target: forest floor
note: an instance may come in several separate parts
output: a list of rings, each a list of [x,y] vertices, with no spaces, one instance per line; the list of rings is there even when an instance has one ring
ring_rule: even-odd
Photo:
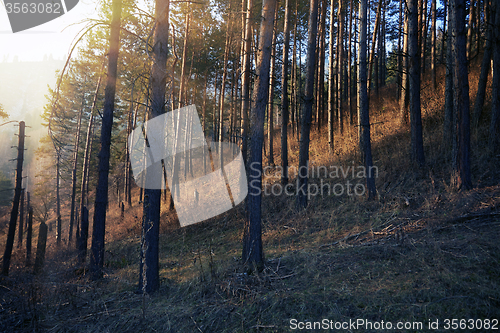
[[[23,255],[15,246],[10,277],[0,277],[0,332],[282,332],[297,331],[298,325],[326,320],[333,326],[348,323],[346,331],[378,332],[392,324],[394,332],[438,332],[461,331],[469,331],[481,324],[480,332],[500,327],[500,284],[500,156],[491,156],[487,149],[487,120],[483,119],[478,129],[472,131],[472,166],[474,190],[457,192],[451,182],[451,152],[442,145],[442,85],[438,90],[422,89],[426,165],[423,169],[414,168],[409,158],[410,140],[407,125],[400,125],[397,104],[389,86],[381,95],[387,97],[372,101],[372,131],[374,163],[378,168],[376,180],[378,198],[371,202],[360,196],[327,194],[312,196],[307,210],[296,212],[295,197],[284,194],[263,196],[262,234],[266,266],[261,274],[248,274],[241,260],[242,235],[244,212],[242,205],[217,217],[181,229],[174,215],[163,208],[160,241],[161,288],[153,295],[138,294],[140,223],[142,212],[136,188],[132,207],[127,207],[122,218],[116,203],[111,203],[107,221],[105,278],[97,282],[90,281],[83,266],[77,262],[75,251],[55,246],[54,231],[49,235],[47,259],[43,273],[35,276],[24,266]],[[310,165],[348,167],[360,164],[356,155],[356,127],[347,125],[344,135],[336,135],[334,155],[328,151],[325,130],[312,132]],[[362,179],[348,175],[335,179],[327,175],[310,178],[312,184],[362,183]],[[296,165],[298,158],[298,142],[290,134],[290,165]],[[274,168],[264,177],[269,189],[280,183]],[[471,72],[471,88],[478,85],[473,80],[477,73]],[[1,222],[4,241],[6,230],[5,217]],[[408,325],[405,329],[395,329],[399,322]],[[458,329],[453,330],[452,319],[457,319]],[[275,151],[280,152],[277,132]],[[278,166],[281,158],[276,154],[275,162]]]

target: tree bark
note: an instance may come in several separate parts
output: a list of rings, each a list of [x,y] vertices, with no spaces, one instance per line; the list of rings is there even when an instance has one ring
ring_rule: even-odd
[[[219,125],[218,132],[219,130],[218,141],[222,143],[224,136],[224,111],[225,89],[227,76],[228,66],[227,67],[230,50],[232,21],[230,11],[231,13],[231,6],[230,6],[227,20],[226,33],[226,37],[224,54],[223,69],[222,76],[221,89],[219,99],[220,99],[219,106]]]
[[[285,4],[284,33],[283,57],[282,70],[282,112],[281,135],[281,165],[282,169],[281,182],[285,186],[288,182],[288,140],[287,142],[288,134],[289,110],[288,81],[289,63],[289,52],[290,36],[289,27],[290,15],[289,0],[285,0]]]
[[[250,77],[251,63],[250,59],[251,55],[251,43],[253,38],[252,31],[253,31],[252,27],[253,17],[252,19],[253,0],[248,0],[247,3],[246,15],[245,32],[243,63],[242,84],[242,101],[241,116],[242,120],[241,133],[241,148],[243,160],[247,162],[248,134],[249,125],[248,122],[249,111],[250,105]]]
[[[314,68],[316,52],[317,27],[318,15],[318,0],[311,0],[310,4],[308,28],[308,36],[306,68],[306,73],[305,92],[303,109],[301,121],[300,136],[299,161],[299,171],[308,167],[309,159],[310,130],[312,118],[312,112],[314,93],[314,80],[315,68]],[[297,196],[297,208],[300,210],[306,208],[308,203],[308,175],[299,172],[297,176],[298,177]]]
[[[4,253],[2,265],[2,275],[8,276],[13,246],[14,242],[17,218],[18,218],[19,206],[22,188],[22,172],[24,156],[25,127],[25,122],[20,120],[19,124],[18,147],[17,163],[16,172],[16,184],[14,194],[14,198],[11,213],[8,232],[5,251]]]
[[[437,89],[437,83],[436,72],[437,68],[436,63],[436,23],[437,19],[436,2],[438,0],[431,0],[431,13],[432,17],[431,32],[431,79],[433,86],[434,89]]]
[[[408,74],[409,76],[408,67],[409,62],[408,57],[408,19],[407,15],[405,16],[404,31],[403,45],[402,54],[403,54],[402,59],[402,82],[401,86],[400,107],[401,124],[408,124],[408,115],[409,93],[409,81]]]
[[[478,88],[475,101],[472,119],[472,123],[474,127],[478,126],[485,100],[487,83],[491,65],[492,49],[492,43],[494,31],[493,30],[493,24],[494,17],[491,17],[491,8],[486,0],[485,16],[486,36],[483,58],[482,60],[480,76],[478,82]]]
[[[29,206],[28,215],[27,235],[26,246],[26,266],[30,266],[31,264],[32,238],[32,226],[33,208]]]
[[[18,239],[18,248],[20,248],[22,247],[23,239],[23,232],[24,220],[23,222],[24,214],[24,189],[22,189],[21,192],[20,203],[19,222],[19,230]]]
[[[365,168],[366,168],[367,194],[369,200],[374,199],[376,195],[375,181],[371,171],[373,165],[371,149],[370,126],[367,81],[367,65],[366,61],[367,43],[367,0],[360,0],[359,5],[359,13],[360,31],[358,57],[359,61],[358,82],[358,115],[359,141],[361,154]]]
[[[113,121],[114,102],[116,89],[117,71],[117,65],[119,50],[119,40],[122,0],[113,0],[112,5],[112,18],[109,42],[107,82],[105,92],[105,97],[101,133],[101,149],[99,155],[99,170],[98,183],[96,193],[93,224],[92,253],[90,260],[91,279],[95,280],[102,277],[102,271],[104,263],[105,227],[108,192],[109,161],[110,157],[111,133]]]
[[[456,130],[455,135],[456,145],[456,151],[454,151],[454,157],[455,163],[454,168],[456,185],[459,190],[467,190],[472,188],[471,172],[470,165],[470,147],[469,90],[468,77],[467,54],[467,39],[465,26],[466,8],[466,4],[465,0],[451,0],[451,6],[452,26],[453,76],[453,92],[454,106],[456,118]]]
[[[94,115],[98,97],[98,93],[100,88],[102,77],[100,74],[94,96],[94,97],[89,119],[88,124],[85,148],[83,163],[80,206],[80,230],[77,229],[76,237],[77,241],[76,244],[79,254],[79,260],[84,263],[87,253],[88,229],[88,217],[86,221],[84,221],[83,216],[83,211],[86,206],[87,188],[88,187],[87,178],[89,174],[89,166],[92,147],[92,131],[94,120]]]
[[[334,152],[334,128],[333,128],[335,112],[335,93],[334,78],[335,74],[334,55],[334,45],[333,41],[334,35],[335,3],[333,0],[330,3],[330,19],[329,34],[330,38],[329,49],[329,72],[328,105],[328,141],[330,152]]]
[[[251,141],[250,158],[248,162],[249,170],[248,178],[250,186],[249,185],[247,219],[245,220],[242,257],[245,265],[252,269],[262,270],[264,265],[264,261],[261,230],[261,208],[262,168],[262,153],[264,134],[264,128],[265,112],[268,100],[269,88],[269,76],[274,22],[277,0],[264,0],[262,6],[262,16],[258,51],[257,74],[253,96],[254,101],[251,112]]]
[[[268,166],[275,167],[274,158],[274,98],[275,78],[276,56],[276,52],[277,20],[277,16],[278,10],[275,11],[274,24],[272,38],[272,45],[270,65],[270,72],[268,101],[267,108],[268,112],[267,127],[267,139],[268,147],[267,151],[268,155]]]
[[[161,189],[146,189],[144,191],[143,216],[139,284],[139,291],[146,293],[151,293],[157,291],[160,285],[159,276],[159,227],[160,223]],[[156,0],[155,10],[156,20],[156,26],[154,34],[153,62],[151,72],[151,87],[152,91],[151,102],[151,108],[149,111],[149,119],[151,119],[165,113],[165,103],[166,81],[167,77],[166,72],[166,65],[168,56],[169,18],[169,0]]]
[[[48,228],[46,224],[42,221],[39,228],[37,247],[35,262],[34,267],[34,274],[39,274],[43,268],[45,256],[46,248],[46,244]]]
[[[73,228],[75,220],[76,198],[77,177],[78,155],[80,140],[81,121],[82,119],[84,99],[82,99],[82,106],[79,114],[76,134],[75,135],[75,141],[73,161],[72,178],[72,186],[71,205],[70,220],[68,240],[68,247],[72,241]]]
[[[409,102],[411,130],[411,154],[413,161],[417,163],[419,167],[423,166],[425,162],[423,147],[421,111],[420,94],[420,49],[418,43],[418,16],[417,0],[408,0],[408,34],[409,88]]]
[[[371,86],[373,82],[372,83],[373,69],[373,63],[375,51],[376,42],[380,24],[382,6],[383,2],[383,0],[379,0],[376,16],[375,24],[373,34],[372,41],[372,45],[369,60],[368,81],[368,96],[370,96]]]
[[[492,152],[497,155],[500,150],[500,111],[500,6],[497,2],[493,1],[492,4],[493,9],[491,14],[495,14],[493,30],[493,67],[492,90],[492,105],[490,127],[489,132],[490,135],[489,142]]]

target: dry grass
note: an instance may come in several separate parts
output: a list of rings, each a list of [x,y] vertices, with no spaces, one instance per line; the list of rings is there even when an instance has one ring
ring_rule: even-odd
[[[266,196],[263,201],[263,238],[267,268],[259,275],[248,275],[241,263],[241,242],[244,214],[241,206],[208,221],[180,229],[171,213],[163,210],[160,242],[161,290],[152,296],[135,294],[137,286],[141,207],[136,190],[133,207],[127,208],[123,220],[116,204],[111,204],[108,216],[105,278],[99,282],[90,282],[70,251],[59,251],[55,246],[52,232],[45,272],[39,276],[29,275],[16,251],[11,277],[1,279],[0,331],[96,332],[150,332],[289,332],[291,317],[303,321],[364,319],[374,321],[418,321],[427,324],[428,320],[452,318],[500,318],[499,260],[500,213],[499,160],[489,156],[485,146],[487,119],[482,119],[479,129],[472,131],[474,191],[456,192],[450,185],[450,153],[442,147],[442,84],[436,91],[425,88],[429,81],[424,81],[422,105],[426,167],[417,171],[409,161],[409,136],[407,127],[399,125],[399,107],[392,94],[394,87],[385,87],[379,100],[372,100],[372,131],[374,163],[380,169],[376,181],[379,197],[374,203],[355,196],[314,196],[306,211],[296,212],[294,196]],[[335,152],[329,152],[324,133],[312,132],[310,160],[316,165],[353,166],[358,164],[356,127],[346,125],[345,135],[335,134]],[[297,165],[298,145],[296,139],[290,138],[290,165]],[[471,96],[475,95],[477,72],[471,72]],[[269,187],[280,179],[266,178]],[[317,177],[311,183],[334,180]],[[280,156],[276,153],[275,164],[280,165]],[[279,152],[279,138],[274,151]]]

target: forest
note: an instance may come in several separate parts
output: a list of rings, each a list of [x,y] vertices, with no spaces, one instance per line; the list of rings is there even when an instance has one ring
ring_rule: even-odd
[[[54,71],[55,84],[47,87],[40,116],[18,119],[0,98],[0,126],[15,128],[11,140],[2,136],[0,172],[0,248],[3,252],[0,280],[0,332],[234,332],[353,331],[369,332],[486,331],[500,329],[500,3],[495,0],[154,0],[105,0],[96,2],[100,18],[86,20],[61,69]],[[40,140],[29,139],[37,127],[44,127]]]

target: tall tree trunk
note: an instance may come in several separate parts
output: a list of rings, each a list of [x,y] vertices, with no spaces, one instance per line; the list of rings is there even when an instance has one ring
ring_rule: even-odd
[[[440,62],[443,63],[445,62],[445,54],[446,50],[445,45],[445,39],[447,42],[447,35],[449,34],[446,29],[448,8],[448,1],[450,0],[443,0],[443,12],[444,16],[443,21],[443,26],[442,30],[443,34],[443,38],[441,40],[441,47]]]
[[[466,40],[467,58],[470,62],[471,56],[472,58],[473,37],[473,32],[475,20],[476,11],[475,9],[476,5],[475,4],[475,0],[470,0],[469,9],[469,19],[468,23]]]
[[[14,194],[14,198],[11,213],[8,232],[5,250],[3,258],[2,267],[2,275],[8,276],[13,246],[14,242],[17,218],[18,218],[19,204],[21,195],[22,187],[22,172],[24,156],[25,127],[25,122],[20,120],[19,124],[18,147],[17,163],[16,172],[16,184]]]
[[[310,130],[312,118],[312,111],[314,94],[314,78],[315,70],[314,66],[316,53],[317,25],[318,17],[318,0],[311,0],[310,5],[308,27],[308,40],[307,49],[306,72],[305,92],[303,109],[301,121],[300,143],[299,154],[299,170],[308,168],[309,159]],[[297,196],[297,208],[300,210],[306,208],[308,203],[308,176],[299,171],[298,177]]]
[[[472,188],[471,172],[470,165],[470,144],[469,95],[467,56],[467,40],[465,24],[466,12],[466,0],[451,0],[451,8],[450,15],[452,18],[452,26],[453,78],[453,90],[454,106],[456,118],[455,124],[456,128],[455,136],[456,144],[456,151],[454,151],[454,161],[455,159],[454,171],[455,183],[458,189],[467,190]]]
[[[145,188],[144,193],[143,216],[139,284],[139,291],[146,293],[151,293],[157,291],[160,285],[159,276],[159,227],[160,221],[161,189],[149,189]],[[169,23],[169,0],[156,0],[155,8],[156,26],[154,34],[153,62],[151,72],[151,87],[152,91],[151,102],[151,108],[149,111],[150,119],[165,113],[165,101],[166,81],[167,77],[166,72],[166,67],[168,55]]]
[[[62,232],[61,233],[62,225],[61,211],[60,198],[60,162],[61,164],[60,148],[56,153],[57,157],[56,158],[56,209],[56,242],[57,246],[59,246],[61,242]]]
[[[448,27],[446,49],[446,62],[445,85],[445,95],[443,132],[443,144],[445,149],[448,150],[452,147],[452,139],[454,136],[454,132],[455,130],[453,125],[455,116],[454,117],[453,100],[453,74],[452,61],[453,63],[452,54],[452,36],[450,26],[451,28],[451,15],[448,15]]]
[[[344,122],[344,109],[342,91],[342,85],[344,78],[343,76],[344,72],[343,70],[344,66],[344,44],[343,40],[344,28],[344,22],[345,12],[343,6],[344,0],[339,0],[338,5],[338,31],[337,46],[338,50],[337,69],[337,86],[338,98],[337,100],[338,106],[337,110],[338,114],[338,123],[340,131],[340,134],[343,134]]]
[[[319,46],[318,55],[318,62],[317,91],[316,110],[317,118],[317,126],[319,132],[322,124],[323,124],[324,106],[324,87],[325,65],[326,52],[325,48],[326,38],[326,24],[327,2],[326,0],[322,0],[321,8],[320,21],[319,26],[320,30],[318,48]]]
[[[423,0],[422,16],[421,21],[422,25],[421,32],[421,46],[420,44],[421,50],[421,55],[420,59],[421,67],[421,75],[425,74],[426,70],[426,62],[427,40],[427,23],[428,13],[427,8],[428,0]]]
[[[401,124],[408,124],[408,115],[409,93],[409,78],[408,65],[409,61],[408,56],[408,18],[405,14],[404,31],[403,45],[402,54],[402,82],[401,87],[400,106],[400,110]]]
[[[353,28],[354,3],[354,0],[350,0],[349,20],[348,47],[348,75],[346,79],[348,80],[348,89],[349,107],[350,125],[353,126],[354,124],[354,99],[355,95],[353,94],[353,90],[352,88],[353,84],[352,61],[352,57],[353,53],[352,50],[354,43],[352,42]]]
[[[28,210],[28,220],[27,229],[26,250],[26,266],[30,266],[31,264],[32,238],[32,224],[33,212],[33,208],[30,206]]]
[[[22,189],[21,192],[20,202],[19,221],[19,227],[18,232],[19,230],[18,237],[18,248],[20,248],[22,247],[23,239],[23,233],[24,219],[23,221],[24,215],[24,189]]]
[[[187,60],[187,51],[189,35],[190,15],[191,14],[186,14],[185,24],[185,36],[183,49],[181,71],[180,83],[179,90],[179,102],[178,107],[179,109],[186,105],[185,100],[187,95],[185,91],[186,90],[185,83],[186,70]]]
[[[255,268],[259,271],[263,269],[264,261],[261,230],[261,210],[262,172],[262,153],[264,134],[264,128],[265,112],[268,101],[269,87],[269,77],[274,21],[275,13],[277,4],[277,0],[264,0],[262,6],[262,16],[258,51],[257,74],[253,96],[254,103],[251,112],[251,141],[250,158],[248,162],[249,177],[249,184],[253,184],[249,188],[247,217],[244,228],[242,257],[244,264],[249,266],[250,269]]]
[[[282,105],[281,142],[281,165],[282,169],[281,178],[281,183],[285,186],[288,182],[288,140],[287,142],[288,134],[289,110],[288,83],[289,61],[289,52],[290,36],[289,27],[290,15],[289,0],[285,0],[285,8],[284,27],[283,31],[284,35],[283,56],[282,71]]]
[[[274,97],[276,57],[276,47],[277,25],[277,15],[278,11],[276,10],[275,12],[273,33],[272,36],[272,45],[270,65],[270,77],[267,109],[268,111],[267,127],[268,157],[268,165],[274,168],[274,134]]]
[[[335,75],[334,54],[334,34],[335,2],[332,0],[330,3],[330,17],[329,36],[330,40],[329,47],[329,77],[328,100],[328,141],[330,152],[334,152],[334,128],[335,104],[335,92],[334,79]]]
[[[101,149],[99,155],[99,172],[98,183],[96,193],[93,224],[92,251],[90,262],[91,278],[95,280],[102,277],[102,270],[104,263],[105,227],[108,192],[109,161],[110,157],[111,133],[113,121],[114,101],[115,97],[117,74],[117,65],[119,50],[119,40],[122,0],[113,0],[112,5],[112,18],[110,35],[109,40],[108,65],[108,70],[101,132]]]
[[[493,67],[492,90],[492,101],[489,142],[492,152],[497,155],[500,150],[500,104],[500,6],[498,2],[492,1],[492,15],[495,15],[493,30]]]
[[[94,120],[95,109],[97,104],[99,91],[102,79],[102,75],[99,75],[99,77],[94,95],[94,97],[89,119],[88,124],[85,148],[83,163],[82,174],[80,209],[80,220],[81,230],[78,230],[78,224],[77,227],[77,231],[76,236],[77,240],[76,244],[79,254],[79,260],[84,263],[87,253],[88,231],[88,218],[84,221],[83,215],[87,205],[86,201],[87,195],[89,168],[90,159],[92,148],[92,131]]]
[[[437,19],[436,2],[438,0],[431,0],[431,13],[432,17],[431,34],[431,78],[434,90],[435,89],[437,89],[437,83],[436,72],[437,68],[436,63],[436,42],[437,44],[436,35],[436,23]]]
[[[82,99],[82,106],[78,118],[77,130],[75,136],[75,141],[73,161],[72,178],[72,186],[71,205],[70,220],[68,240],[68,245],[69,247],[72,241],[73,228],[75,220],[76,200],[77,175],[78,157],[79,148],[80,142],[80,134],[82,117],[83,113],[84,103],[84,99]]]
[[[293,40],[292,61],[292,73],[291,77],[292,85],[291,90],[292,94],[291,95],[292,99],[291,106],[291,121],[292,137],[297,133],[298,136],[298,131],[295,130],[296,123],[298,123],[297,110],[297,90],[299,89],[297,86],[297,55],[296,57],[297,49],[297,38],[298,4],[297,0],[295,2],[295,7]]]
[[[397,94],[398,98],[401,98],[402,94],[402,82],[403,60],[403,52],[404,52],[402,43],[403,43],[404,34],[403,5],[403,0],[399,0],[399,9],[398,32],[398,44],[397,67],[398,68],[397,75],[397,85],[398,89]]]
[[[228,62],[230,51],[232,19],[231,12],[231,6],[230,6],[227,20],[226,33],[226,38],[225,45],[223,66],[221,88],[220,95],[219,100],[220,98],[219,113],[219,126],[218,131],[219,129],[218,141],[222,143],[224,136],[224,108],[225,92],[227,76],[228,66]],[[222,154],[219,155],[222,156]]]
[[[476,96],[472,118],[472,123],[474,127],[478,126],[484,104],[485,100],[487,82],[490,70],[491,65],[492,49],[492,43],[494,31],[493,30],[493,24],[494,17],[489,16],[491,15],[490,8],[488,0],[486,0],[485,7],[485,16],[486,36],[484,52],[482,61],[481,68],[480,76],[478,82],[478,88]]]
[[[374,199],[376,195],[375,180],[371,172],[373,164],[372,160],[370,131],[369,108],[367,82],[367,64],[366,60],[367,44],[367,0],[360,0],[359,5],[359,29],[360,29],[358,57],[359,61],[358,81],[358,116],[359,138],[360,149],[363,162],[366,169],[367,193],[369,200]]]
[[[371,86],[372,85],[373,63],[374,59],[376,42],[380,24],[381,17],[381,13],[383,2],[383,0],[379,0],[376,16],[375,24],[373,33],[371,50],[369,59],[368,80],[368,97],[370,96]]]
[[[409,88],[409,105],[411,129],[411,157],[421,168],[425,162],[423,147],[422,126],[421,114],[420,93],[420,49],[418,43],[418,16],[417,0],[408,0],[408,34]]]
[[[242,82],[242,101],[241,116],[242,120],[241,133],[241,148],[243,160],[246,162],[247,158],[249,119],[248,120],[250,105],[250,87],[251,79],[250,81],[251,60],[250,62],[251,54],[251,43],[253,38],[252,31],[252,24],[253,20],[252,16],[253,4],[253,0],[248,0],[247,2],[244,45]]]

